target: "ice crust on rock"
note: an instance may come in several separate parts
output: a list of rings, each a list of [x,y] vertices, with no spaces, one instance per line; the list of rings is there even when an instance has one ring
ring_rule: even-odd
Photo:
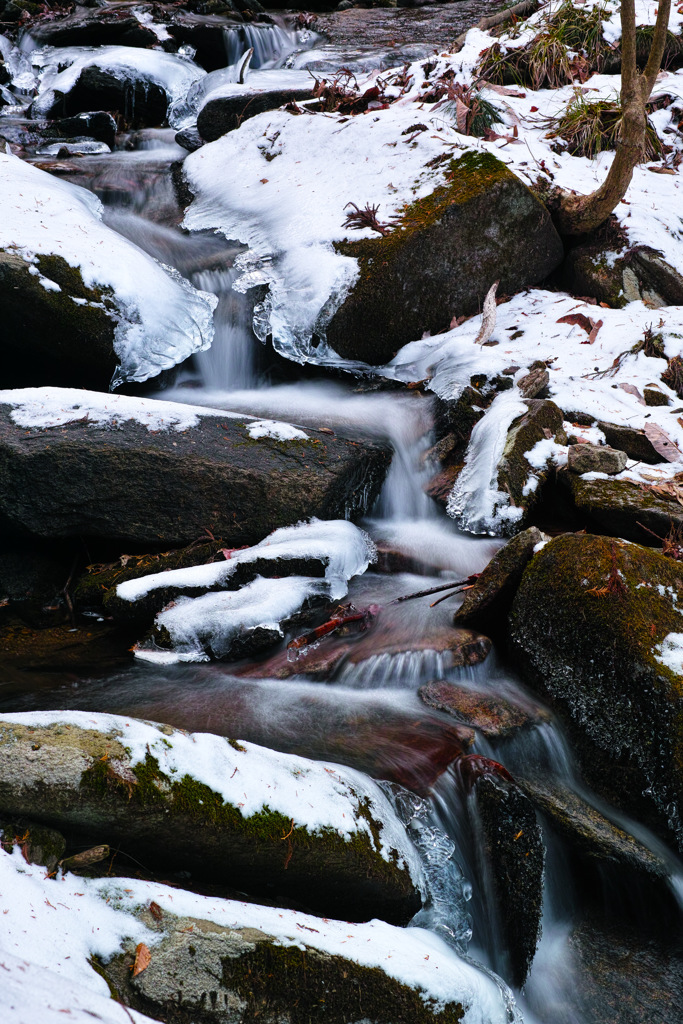
[[[310,522],[280,529],[254,547],[236,552],[228,561],[158,573],[118,585],[117,595],[124,600],[134,601],[159,588],[191,588],[214,587],[226,584],[238,566],[261,559],[298,558],[314,558],[326,563],[324,578],[295,576],[267,579],[258,577],[237,591],[211,592],[195,598],[181,596],[156,616],[155,626],[166,630],[174,650],[160,649],[152,639],[143,642],[135,650],[137,658],[158,663],[208,661],[210,651],[217,657],[227,656],[233,643],[258,627],[283,635],[281,622],[299,610],[308,599],[320,595],[336,601],[346,595],[349,578],[364,572],[377,555],[374,545],[365,532],[344,520],[325,522],[314,519]]]
[[[313,518],[308,522],[278,529],[256,545],[246,549],[234,551],[226,561],[156,573],[127,581],[117,586],[117,596],[126,601],[136,601],[156,589],[169,587],[188,588],[213,587],[227,582],[239,566],[258,560],[287,558],[317,559],[326,564],[324,581],[331,599],[335,600],[345,595],[348,579],[363,573],[376,558],[375,546],[367,534],[350,522],[343,520],[323,521]]]
[[[313,87],[313,80],[308,72],[278,69],[250,70],[244,82],[239,81],[241,62],[210,72],[193,84],[185,96],[176,101],[169,110],[168,119],[172,127],[180,129],[194,124],[200,111],[211,100],[224,97],[233,98],[271,90],[305,89]]]
[[[33,116],[45,116],[57,98],[57,94],[65,95],[73,88],[82,72],[87,68],[95,67],[113,74],[120,81],[130,83],[131,87],[138,81],[145,81],[160,87],[165,91],[170,105],[185,96],[193,84],[206,75],[205,71],[187,59],[158,50],[124,46],[104,46],[100,47],[67,47],[61,48],[45,47],[32,55],[32,60],[41,70],[40,90],[32,105]]]
[[[208,348],[213,338],[213,310],[217,303],[216,297],[195,289],[174,270],[159,263],[102,222],[102,205],[93,193],[55,177],[15,157],[0,153],[0,191],[3,196],[3,216],[0,222],[0,248],[13,249],[29,264],[35,263],[37,256],[54,254],[79,270],[86,287],[111,289],[119,311],[114,346],[120,364],[113,377],[111,388],[125,381],[143,381],[181,362],[194,352]]]

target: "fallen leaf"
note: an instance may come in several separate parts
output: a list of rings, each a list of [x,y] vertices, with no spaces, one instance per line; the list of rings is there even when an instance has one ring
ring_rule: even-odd
[[[645,401],[641,393],[638,388],[634,385],[629,383],[620,383],[618,386],[626,392],[635,396],[640,404],[646,405]]]
[[[588,338],[588,344],[593,344],[595,341],[598,333],[603,324],[603,320],[600,320],[596,322],[591,321],[593,325]]]
[[[158,922],[162,919],[163,913],[161,908],[155,901],[151,901],[149,905],[149,910],[153,918]]]
[[[566,323],[575,326],[579,326],[590,335],[594,325],[593,321],[587,316],[581,313],[573,313],[562,317],[555,322],[559,323]]]
[[[670,168],[662,167],[656,166],[658,167],[648,167],[648,170],[654,173],[671,175],[675,175],[676,171]]]
[[[655,449],[666,461],[673,462],[683,460],[683,453],[674,442],[661,427],[653,423],[647,423],[644,427],[644,433]]]
[[[136,948],[135,959],[132,970],[133,977],[135,977],[146,969],[147,969],[151,962],[151,954],[148,947],[143,943],[139,943]]]

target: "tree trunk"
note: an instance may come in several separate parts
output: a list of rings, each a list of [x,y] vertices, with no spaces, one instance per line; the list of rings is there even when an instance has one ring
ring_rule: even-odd
[[[579,236],[597,229],[608,217],[625,195],[632,178],[634,167],[642,160],[647,126],[646,105],[659,72],[667,34],[671,0],[661,0],[647,66],[641,75],[636,70],[636,32],[634,0],[621,0],[622,48],[621,98],[622,116],[621,133],[614,159],[603,184],[590,195],[562,194],[555,212],[555,223],[563,236]]]

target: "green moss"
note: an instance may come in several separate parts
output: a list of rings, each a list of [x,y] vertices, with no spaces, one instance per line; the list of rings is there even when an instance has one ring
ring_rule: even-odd
[[[81,788],[102,797],[109,796],[131,802],[139,807],[163,807],[173,819],[174,815],[196,822],[197,826],[223,829],[254,842],[281,845],[285,860],[289,850],[326,850],[331,854],[348,852],[350,847],[362,862],[372,865],[373,877],[396,881],[398,856],[395,850],[389,851],[390,861],[382,857],[380,835],[383,825],[372,816],[368,799],[357,801],[355,818],[367,821],[372,837],[360,829],[345,838],[329,825],[310,831],[304,826],[294,826],[293,820],[265,805],[252,815],[244,816],[239,808],[227,802],[207,785],[188,775],[174,779],[162,772],[157,759],[148,751],[144,761],[129,768],[118,761],[102,758],[95,760],[81,775]]]
[[[72,296],[92,302],[102,302],[105,296],[113,296],[113,290],[109,287],[93,286],[88,288],[84,283],[80,267],[72,266],[61,257],[53,254],[36,255],[36,262],[41,274],[58,284],[62,290]]]
[[[236,740],[231,738],[227,740],[231,747],[237,751],[241,752],[245,752],[247,748],[245,747]]]
[[[397,252],[412,235],[439,221],[452,205],[465,203],[488,191],[495,183],[508,177],[510,173],[505,165],[490,153],[468,152],[459,158],[449,160],[445,183],[437,186],[431,194],[404,207],[397,219],[397,228],[388,235],[381,238],[339,242],[334,245],[341,254],[358,258],[360,262],[361,279],[370,273],[370,267],[376,273],[376,265],[393,258]]]
[[[377,1024],[457,1024],[463,1019],[464,1009],[460,1003],[450,1002],[438,1011],[435,1000],[424,998],[423,993],[393,979],[378,968],[362,966],[340,957],[326,955],[312,948],[284,947],[268,941],[258,943],[257,948],[237,958],[223,959],[223,985],[236,992],[248,1003],[245,1020],[254,1021],[262,1016],[268,1019],[286,1019],[292,1024],[309,1024],[316,1019],[329,1024],[346,1024],[350,1021],[370,1020]]]

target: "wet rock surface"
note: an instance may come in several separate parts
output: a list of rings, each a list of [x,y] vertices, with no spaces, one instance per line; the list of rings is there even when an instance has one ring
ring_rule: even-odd
[[[543,534],[534,526],[519,533],[497,552],[474,583],[465,591],[462,604],[453,617],[455,624],[481,629],[489,633],[497,635],[504,631],[507,615],[527,564],[533,556],[535,547],[543,541]]]
[[[477,312],[492,281],[500,280],[500,291],[514,292],[547,276],[562,259],[562,245],[544,206],[495,156],[468,155],[452,162],[450,180],[425,199],[416,201],[401,217],[400,225],[383,239],[338,243],[339,252],[359,259],[360,278],[327,327],[327,340],[340,355],[376,365],[388,361],[403,344],[428,332],[436,333],[448,325],[453,317]]]
[[[468,809],[473,830],[480,841],[478,869],[480,874],[480,883],[489,896],[489,913],[496,917],[506,949],[500,952],[500,962],[497,967],[509,983],[520,986],[524,983],[532,962],[540,935],[540,925],[543,900],[543,878],[545,851],[542,835],[532,804],[506,771],[495,762],[477,755],[470,755],[460,759],[458,770],[463,788],[468,795]]]
[[[523,525],[537,501],[551,469],[547,468],[540,470],[531,464],[527,456],[540,441],[552,440],[561,445],[566,441],[563,424],[563,413],[555,403],[549,400],[530,399],[525,402],[529,411],[514,422],[509,429],[498,471],[498,488],[509,495],[511,505],[521,509],[523,513],[518,523]],[[532,477],[536,478],[537,483],[531,487]]]
[[[163,546],[193,542],[209,529],[232,547],[259,540],[274,528],[316,515],[322,518],[343,518],[363,513],[379,490],[390,459],[389,449],[375,442],[362,443],[312,432],[308,440],[282,441],[269,437],[251,438],[244,420],[203,415],[199,425],[188,430],[151,433],[136,421],[124,420],[112,427],[76,422],[30,433],[12,423],[7,405],[0,408],[0,491],[0,519],[11,534],[44,537],[88,536],[115,539],[121,542]],[[84,505],[80,496],[87,491],[91,499]]]
[[[591,786],[620,807],[645,820],[678,849],[682,840],[678,807],[683,780],[680,769],[683,738],[682,678],[666,658],[667,637],[683,632],[683,618],[677,604],[681,570],[677,562],[647,548],[592,535],[565,535],[550,541],[526,568],[510,614],[510,639],[526,679],[549,699],[567,724],[578,751],[582,769]]]
[[[545,710],[528,702],[524,704],[515,704],[500,697],[443,681],[433,681],[421,687],[418,692],[422,701],[430,707],[445,712],[463,725],[475,729],[488,739],[500,739],[517,734],[520,730],[530,728],[548,720],[549,716]]]
[[[654,492],[644,485],[618,480],[587,480],[573,474],[562,474],[558,475],[562,485],[567,487],[576,510],[585,520],[608,535],[625,538],[636,543],[649,543],[652,538],[648,531],[663,539],[667,536],[672,527],[683,527],[683,507],[673,498],[669,499]]]

